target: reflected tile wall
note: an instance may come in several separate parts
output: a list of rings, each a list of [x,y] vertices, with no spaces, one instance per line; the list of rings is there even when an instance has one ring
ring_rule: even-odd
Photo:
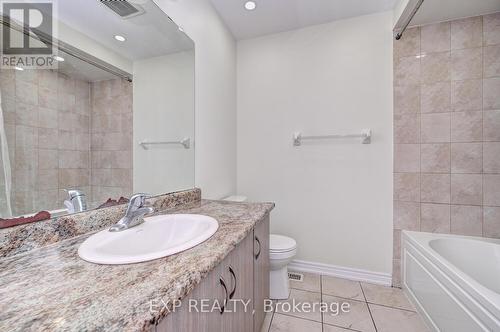
[[[132,193],[132,103],[132,83],[119,79],[91,83],[91,102],[92,106],[91,125],[91,183],[92,199],[97,206],[103,203],[109,198],[117,199],[122,196],[129,197]]]
[[[409,29],[400,41],[394,41],[394,245],[399,247],[401,229],[500,238],[500,12],[495,14],[469,18]],[[400,254],[396,248],[393,259],[393,273],[394,285],[400,286]]]
[[[87,82],[73,79],[51,70],[27,70],[23,71],[3,70],[0,73],[0,86],[2,94],[2,105],[9,148],[13,182],[11,199],[14,215],[28,214],[41,210],[50,210],[64,208],[63,202],[66,197],[64,190],[69,187],[77,188],[89,192],[90,186],[89,178],[90,174],[90,87]],[[76,141],[76,144],[67,144],[71,141]]]
[[[130,196],[132,189],[132,84],[120,79],[91,83],[81,80],[76,80],[49,70],[1,70],[0,75],[0,87],[2,94],[2,105],[11,164],[13,184],[11,201],[14,215],[26,214],[41,210],[51,210],[64,208],[63,201],[68,198],[64,189],[73,188],[83,190],[87,195],[91,207],[102,204],[109,198],[117,199],[121,196]]]

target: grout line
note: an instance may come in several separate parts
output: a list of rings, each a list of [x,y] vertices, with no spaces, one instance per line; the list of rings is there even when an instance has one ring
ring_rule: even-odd
[[[447,142],[439,141],[430,142],[432,141],[427,142],[415,143],[409,143],[405,142],[399,143],[394,143],[395,145],[399,145],[403,146],[408,145],[437,145],[442,144],[440,145],[453,143],[456,144],[461,144],[468,143],[470,144],[475,143],[479,143],[477,144],[484,142],[481,140],[477,140],[475,141],[449,141]],[[496,140],[489,140],[485,142],[499,142]],[[102,150],[105,151],[113,151],[111,150]],[[404,173],[406,172],[401,172]]]
[[[370,307],[367,301],[366,300],[366,296],[365,294],[362,286],[360,282],[361,291],[362,289],[363,296],[365,299],[365,303],[368,309],[369,314],[376,332],[378,331],[377,327],[374,320],[373,315],[372,315]]]
[[[398,307],[395,307],[383,304],[371,302],[367,302],[367,304],[370,304],[387,308],[409,312],[418,313],[416,310],[412,310]]]
[[[304,289],[294,287],[290,287],[290,289],[301,291],[307,292],[314,293],[318,294],[321,293],[321,289],[319,292],[317,291],[306,290]]]
[[[312,319],[301,317],[295,316],[288,313],[276,312],[275,314],[281,315],[294,318],[308,321],[318,323],[322,325],[321,321],[317,321]]]
[[[485,174],[496,175],[500,174],[500,172],[478,172],[474,173],[470,172],[463,172],[459,173],[455,172],[451,173],[444,172],[440,172],[424,171],[426,172],[422,172],[422,174],[429,174],[446,175],[450,174],[457,175],[478,175]],[[399,172],[394,172],[394,174],[417,174],[420,172],[411,172],[397,171]],[[475,142],[473,143],[463,143],[466,144],[481,144],[481,142]],[[500,142],[483,142],[486,143],[500,143]]]
[[[485,48],[484,41],[484,17],[480,15],[481,19],[481,41],[483,61],[483,66],[481,76],[481,101],[482,123],[482,135],[481,150],[482,154],[481,158],[482,180],[482,198],[481,229],[482,227],[481,233],[483,237],[485,237],[484,224],[484,186],[485,180],[484,173],[485,175],[484,168],[484,144],[485,140],[484,129],[485,125],[484,94],[484,79],[485,81],[484,72],[484,60],[485,62],[484,53]]]
[[[449,122],[449,135],[450,139],[449,148],[450,172],[450,182],[448,188],[448,192],[450,199],[450,204],[452,200],[452,182],[451,178],[452,170],[452,146],[453,136],[452,131],[453,133],[452,126],[452,113],[450,113]],[[452,104],[452,58],[453,54],[452,45],[452,26],[450,21],[449,27],[450,35],[449,43],[450,49],[450,83],[449,101],[450,109],[453,113]],[[448,222],[448,229],[450,233],[452,232],[451,209],[451,203],[448,207],[448,213],[449,217]]]
[[[419,98],[418,113],[420,117],[419,136],[419,193],[418,224],[418,230],[421,231],[422,215],[421,210],[422,210],[421,206],[422,188],[422,87],[423,83],[422,70],[422,56],[420,56],[419,59]],[[420,27],[419,32],[419,54],[422,55],[422,30]],[[369,312],[376,330],[377,330],[370,308],[367,303]],[[399,265],[401,268],[401,261],[402,257],[400,257],[400,261]]]
[[[367,303],[366,300],[361,300],[350,298],[343,297],[341,296],[326,294],[323,295],[336,298],[343,300],[351,301],[361,303]]]
[[[271,332],[270,331],[274,317],[275,312],[273,311],[275,311],[274,307],[271,315],[271,317],[270,322],[268,328],[267,327],[267,332]]]
[[[453,203],[445,203],[429,202],[425,201],[419,202],[420,201],[401,200],[393,200],[393,202],[412,203],[418,204],[419,203],[425,204],[442,205],[462,206],[471,207],[483,207],[487,206],[494,207],[499,207],[499,205],[481,204],[473,204]],[[476,174],[479,175],[481,174]]]
[[[367,303],[368,302],[365,294],[364,291],[363,287],[361,282],[358,282],[359,285],[363,295],[364,301],[365,302]]]
[[[329,325],[327,326],[337,327],[343,330],[348,331],[363,332],[363,331],[358,330],[350,328],[347,328],[343,326],[337,325],[330,323],[325,323],[322,325]]]

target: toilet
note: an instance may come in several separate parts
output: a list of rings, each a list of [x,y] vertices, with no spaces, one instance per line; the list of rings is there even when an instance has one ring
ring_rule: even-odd
[[[281,300],[288,299],[289,295],[289,290],[288,265],[293,259],[295,257],[297,250],[297,245],[295,240],[289,237],[283,236],[284,235],[271,234],[269,241],[270,274],[270,299],[277,300]],[[244,202],[248,199],[244,196],[229,196],[223,200],[235,202]]]
[[[289,295],[289,290],[288,265],[292,260],[296,254],[297,249],[297,245],[295,240],[289,237],[274,234],[270,234],[270,298],[277,300],[288,299]]]

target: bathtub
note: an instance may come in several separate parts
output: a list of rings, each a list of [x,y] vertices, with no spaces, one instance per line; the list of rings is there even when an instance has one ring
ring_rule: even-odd
[[[475,237],[436,234],[417,232],[403,231],[401,244],[402,264],[401,268],[403,288],[410,299],[427,322],[428,326],[435,331],[453,332],[500,331],[500,240]]]

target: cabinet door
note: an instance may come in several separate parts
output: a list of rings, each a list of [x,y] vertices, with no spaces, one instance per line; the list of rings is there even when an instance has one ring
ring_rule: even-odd
[[[270,266],[269,259],[269,240],[270,236],[269,231],[269,214],[255,227],[254,232],[254,308],[255,312],[254,317],[254,331],[259,332],[263,323],[265,317],[264,308],[264,301],[269,298],[269,281],[270,275],[269,270]]]
[[[223,323],[227,316],[223,313],[221,314],[218,310],[205,312],[201,308],[200,301],[196,307],[200,310],[190,310],[189,300],[209,300],[211,305],[213,300],[217,300],[222,304],[226,296],[226,292],[221,282],[222,272],[222,263],[208,274],[201,283],[186,298],[182,300],[182,306],[175,311],[167,315],[164,319],[160,321],[156,329],[157,332],[176,332],[180,331],[187,332],[217,332],[221,331]],[[224,277],[223,280],[229,292],[229,287]]]
[[[254,328],[254,318],[253,314],[254,304],[254,233],[247,236],[193,291],[182,302],[182,307],[166,316],[156,327],[157,332],[232,332],[252,332]],[[215,311],[211,312],[203,312],[189,311],[189,300],[216,299],[221,304],[225,304],[224,312]],[[246,311],[242,301],[247,304]],[[230,300],[225,303],[225,299]]]
[[[225,261],[223,268],[227,269],[223,274],[227,276],[229,287],[230,300],[228,304],[228,310],[227,315],[229,319],[224,321],[223,331],[232,332],[251,332],[254,330],[253,321],[253,299],[254,279],[253,234],[249,234],[231,253]]]

